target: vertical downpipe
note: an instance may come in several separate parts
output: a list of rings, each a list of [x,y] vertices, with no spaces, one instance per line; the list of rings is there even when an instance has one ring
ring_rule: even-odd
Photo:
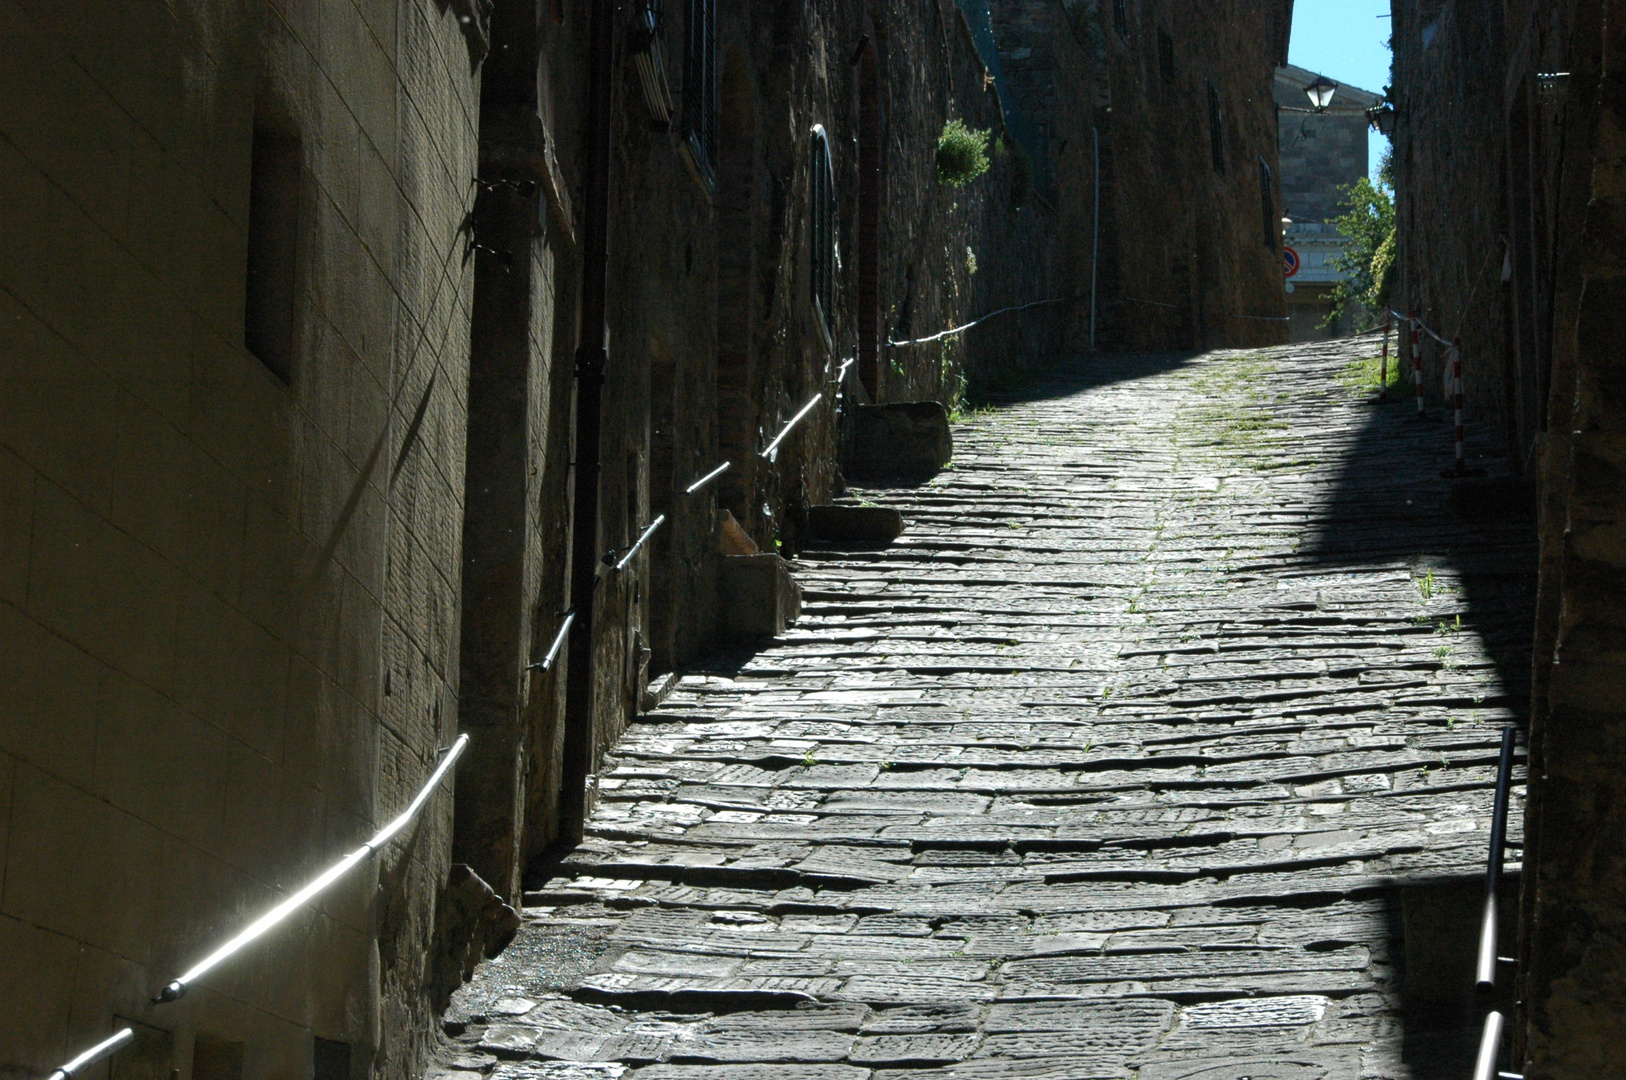
[[[1090,315],[1090,352],[1096,351],[1098,258],[1099,246],[1100,203],[1099,180],[1099,135],[1098,128],[1092,127],[1093,167],[1093,196],[1094,204],[1092,234],[1092,253]]]
[[[599,506],[602,389],[607,363],[606,297],[607,279],[607,226],[612,138],[611,118],[615,0],[592,0],[591,11],[586,135],[584,157],[583,275],[580,306],[580,341],[576,355],[575,459],[572,522],[571,600],[575,616],[570,635],[559,817],[561,840],[572,843],[581,840],[587,807],[585,784],[591,772],[595,745],[593,675],[593,650],[597,572],[600,553]]]

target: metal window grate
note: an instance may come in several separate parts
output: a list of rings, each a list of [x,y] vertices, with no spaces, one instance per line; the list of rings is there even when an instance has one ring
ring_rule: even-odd
[[[835,199],[832,162],[827,135],[822,125],[814,125],[810,139],[809,236],[811,252],[810,265],[810,284],[811,300],[827,334],[834,338],[834,308],[836,260],[835,213]]]

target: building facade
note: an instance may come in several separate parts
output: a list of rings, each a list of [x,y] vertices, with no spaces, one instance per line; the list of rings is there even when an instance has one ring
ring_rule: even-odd
[[[1626,306],[1623,162],[1618,132],[1626,111],[1626,6],[1615,0],[1516,0],[1494,5],[1397,1],[1394,6],[1399,297],[1449,340],[1460,336],[1468,413],[1495,421],[1505,437],[1508,470],[1533,489],[1541,544],[1528,739],[1529,781],[1515,990],[1499,1005],[1511,1016],[1506,1068],[1532,1078],[1621,1075],[1621,1039],[1626,1035],[1626,849],[1622,848],[1626,733],[1626,608],[1619,583],[1626,577],[1626,396],[1626,362],[1619,316]],[[1445,351],[1432,342],[1425,349],[1425,388],[1438,401]]]
[[[1168,349],[1265,344],[1285,342],[1288,320],[1282,278],[1281,198],[1277,124],[1272,87],[1275,68],[1286,62],[1292,3],[1260,0],[1203,0],[1191,3],[1116,0],[1100,6],[1100,46],[1109,73],[1098,128],[1102,207],[1098,342],[1105,347]]]
[[[1273,95],[1282,115],[1280,125],[1280,160],[1285,242],[1298,265],[1287,281],[1291,341],[1306,341],[1342,336],[1354,331],[1357,313],[1350,310],[1332,322],[1332,288],[1345,277],[1337,265],[1346,243],[1331,221],[1349,210],[1344,190],[1368,174],[1370,125],[1365,113],[1381,101],[1381,96],[1340,82],[1324,112],[1312,109],[1306,91],[1319,74],[1288,64],[1276,70]]]
[[[670,673],[726,644],[731,630],[721,537],[787,558],[807,543],[807,513],[842,490],[860,405],[928,400],[950,406],[1004,370],[1065,350],[1275,342],[1285,335],[1271,72],[1286,49],[1287,0],[1218,0],[1198,6],[986,0],[927,3],[543,0],[198,0],[161,6],[8,0],[0,133],[0,305],[0,687],[0,967],[33,975],[12,988],[17,1020],[0,1039],[0,1074],[37,1077],[122,1025],[138,1033],[112,1074],[223,1080],[414,1076],[434,1035],[436,1011],[471,959],[501,944],[529,876],[579,832],[600,755]],[[462,731],[469,749],[411,826],[311,906],[173,1003],[153,1003],[164,983],[399,813]],[[951,119],[988,136],[988,171],[961,186],[938,179],[938,140]]]

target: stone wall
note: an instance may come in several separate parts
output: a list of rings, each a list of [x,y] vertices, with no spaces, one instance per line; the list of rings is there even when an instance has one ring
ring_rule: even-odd
[[[1512,1010],[1511,1069],[1533,1078],[1619,1075],[1626,978],[1626,903],[1621,813],[1626,690],[1620,646],[1626,559],[1626,453],[1622,310],[1626,310],[1626,279],[1622,274],[1623,164],[1617,133],[1625,111],[1626,7],[1617,0],[1512,0],[1502,5],[1395,5],[1403,294],[1463,323],[1471,406],[1499,423],[1510,452],[1509,469],[1535,481],[1541,544],[1529,732],[1529,778],[1517,976],[1504,1007]],[[1489,249],[1491,266],[1480,281],[1478,265]]]
[[[156,990],[283,894],[353,847],[406,804],[456,730],[458,594],[470,284],[461,235],[475,163],[478,28],[428,0],[149,5],[6,0],[0,114],[0,721],[1,964],[12,1021],[0,1037],[0,1074],[39,1077],[126,1021],[142,1033],[120,1068],[204,1080],[211,1062],[240,1060],[242,1077],[311,1077],[317,1038],[331,1040],[319,1062],[405,1080],[433,1031],[424,991],[436,894],[447,873],[451,798],[438,795],[419,824],[319,903],[206,979],[178,1004],[151,1005]]]
[[[1340,85],[1325,113],[1313,114],[1304,88],[1311,82],[1303,68],[1287,67],[1278,70],[1273,85],[1274,100],[1283,110],[1280,127],[1280,179],[1283,215],[1296,222],[1327,222],[1348,210],[1341,190],[1368,175],[1370,126],[1364,110],[1377,103],[1380,97],[1356,87]]]
[[[1114,24],[1105,32],[1111,91],[1110,107],[1097,117],[1102,135],[1103,234],[1100,307],[1103,345],[1133,348],[1192,348],[1285,342],[1288,325],[1282,275],[1277,117],[1271,92],[1275,68],[1285,60],[1290,5],[1259,0],[1203,0],[1181,5],[1126,3],[1123,29]]]
[[[1462,337],[1464,394],[1469,416],[1501,425],[1508,417],[1504,293],[1501,281],[1505,231],[1501,204],[1505,147],[1500,58],[1505,50],[1502,5],[1430,0],[1419,4],[1395,4],[1393,18],[1396,127],[1393,141],[1397,191],[1398,282],[1393,300],[1397,311],[1415,310],[1444,339]],[[1426,334],[1422,350],[1425,395],[1432,404],[1445,404],[1445,349]]]
[[[1516,232],[1513,325],[1520,359],[1549,348],[1543,430],[1532,439],[1540,496],[1541,559],[1530,741],[1530,776],[1518,992],[1525,1005],[1515,1027],[1514,1058],[1528,1077],[1617,1074],[1626,1005],[1626,896],[1622,882],[1621,811],[1626,692],[1621,651],[1626,507],[1622,332],[1623,167],[1616,131],[1625,115],[1626,4],[1600,0],[1573,4],[1509,4],[1508,86],[1512,88],[1509,139],[1525,167],[1508,169]],[[1564,93],[1530,95],[1538,72],[1569,71]],[[1560,156],[1538,152],[1559,136],[1576,149]],[[1550,322],[1530,320],[1545,300],[1551,304]],[[1516,440],[1527,422],[1517,411],[1509,428]]]

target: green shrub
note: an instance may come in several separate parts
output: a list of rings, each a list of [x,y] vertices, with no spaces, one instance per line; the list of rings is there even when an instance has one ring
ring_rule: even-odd
[[[939,181],[950,186],[962,186],[985,174],[990,166],[988,151],[989,131],[969,128],[961,120],[952,119],[947,122],[939,139],[936,155],[936,165]]]

